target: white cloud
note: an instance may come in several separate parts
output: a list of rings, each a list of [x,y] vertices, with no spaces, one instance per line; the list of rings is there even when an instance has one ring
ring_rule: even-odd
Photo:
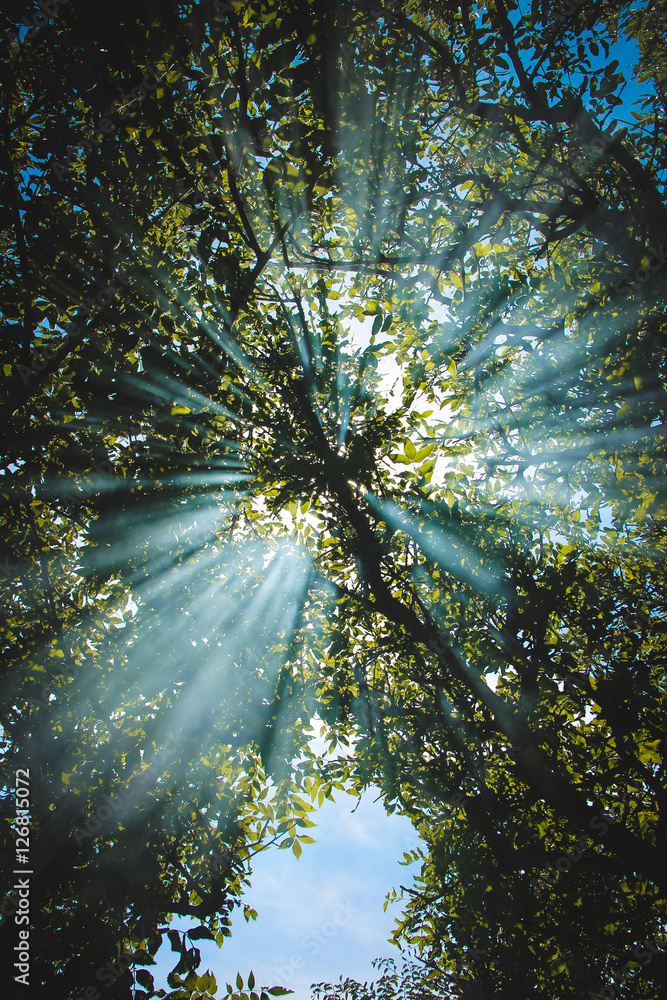
[[[309,831],[318,843],[306,846],[298,860],[289,851],[267,850],[254,859],[251,887],[244,898],[258,913],[258,921],[246,924],[240,911],[233,916],[233,933],[220,950],[212,943],[200,942],[202,955],[201,972],[210,967],[220,986],[233,980],[239,970],[245,979],[252,968],[260,985],[283,985],[295,991],[291,1000],[311,1000],[310,983],[321,981],[335,982],[340,975],[353,977],[363,982],[377,975],[370,964],[373,958],[391,955],[395,950],[387,941],[402,907],[393,905],[382,911],[386,894],[401,883],[408,884],[414,869],[398,866],[404,851],[415,845],[414,831],[406,817],[387,816],[381,802],[373,802],[379,791],[369,789],[353,814],[357,801],[343,792],[335,802],[327,801],[312,817],[318,825]],[[158,961],[158,971],[164,976],[171,956],[167,948]]]

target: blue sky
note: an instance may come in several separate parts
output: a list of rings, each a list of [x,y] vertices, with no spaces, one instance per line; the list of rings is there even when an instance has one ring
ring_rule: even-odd
[[[308,831],[318,842],[305,846],[299,860],[288,850],[270,849],[254,858],[252,884],[244,899],[258,912],[257,920],[247,924],[240,909],[234,912],[231,936],[220,949],[212,942],[198,941],[203,960],[198,973],[210,970],[217,979],[219,994],[225,995],[225,982],[232,982],[239,970],[246,981],[251,968],[259,985],[282,985],[295,991],[291,1000],[311,1000],[310,984],[350,976],[362,982],[379,976],[371,966],[372,959],[400,954],[387,940],[402,909],[401,903],[390,904],[383,913],[384,898],[391,889],[412,884],[412,873],[419,874],[419,863],[400,866],[403,852],[416,848],[420,843],[408,819],[397,815],[387,816],[375,790],[367,792],[361,800],[340,791],[335,801],[328,801],[311,817],[318,826]],[[157,986],[167,988],[166,975],[177,959],[166,943],[159,953],[157,966],[152,968]],[[180,930],[194,926],[194,921],[178,919],[171,926]]]

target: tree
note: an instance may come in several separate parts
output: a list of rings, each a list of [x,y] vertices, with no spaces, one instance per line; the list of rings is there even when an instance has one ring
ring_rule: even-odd
[[[664,137],[658,117],[665,65],[640,12],[613,3],[560,18],[507,5],[256,3],[171,6],[160,25],[149,7],[121,11],[113,31],[74,3],[34,36],[11,44],[3,76],[6,252],[2,303],[9,438],[2,495],[9,605],[3,707],[10,774],[27,755],[37,761],[32,820],[40,848],[40,929],[52,944],[35,971],[54,996],[76,995],[99,964],[129,948],[136,964],[149,964],[171,913],[190,913],[201,922],[190,937],[223,936],[254,850],[277,838],[298,853],[310,805],[343,784],[382,783],[387,807],[410,814],[428,846],[422,888],[412,895],[397,938],[413,944],[452,995],[508,996],[553,982],[564,997],[608,981],[631,938],[662,934],[664,813],[664,459]],[[179,737],[172,768],[93,843],[73,833],[145,767],[167,732]],[[656,82],[624,130],[606,122],[624,82],[608,46],[618,38],[638,40],[638,80]],[[318,762],[306,746],[315,711],[332,739],[354,743],[353,760]],[[195,979],[197,948],[173,939],[180,960],[170,983],[176,995],[212,987]],[[580,852],[555,889],[540,891],[544,875],[571,848]],[[642,973],[642,988],[659,997],[664,974],[657,958]],[[457,956],[468,944],[485,948],[485,962],[457,970]],[[87,323],[67,333],[67,322],[92,284]],[[116,879],[104,920],[92,916],[109,871]],[[93,80],[84,54],[102,48],[108,54]],[[566,918],[586,939],[578,956],[563,926]],[[507,974],[508,949],[522,954],[521,975]],[[129,90],[152,67],[157,87]],[[118,976],[111,995],[127,996],[129,977]],[[97,149],[84,148],[98,122]]]
[[[225,58],[238,46],[238,77],[258,28],[210,5],[162,27],[144,10],[145,39],[135,26],[136,8],[119,12],[118,33],[111,39],[107,23],[78,8],[13,46],[5,65],[5,203],[11,206],[6,263],[4,357],[11,431],[3,491],[6,589],[10,611],[5,634],[4,733],[10,747],[7,768],[29,765],[32,848],[40,860],[31,879],[33,932],[44,944],[32,957],[31,978],[55,996],[75,996],[102,983],[115,996],[129,996],[132,977],[152,994],[152,979],[135,966],[150,964],[172,913],[193,916],[188,939],[171,932],[179,960],[169,983],[178,993],[211,987],[197,978],[197,938],[223,939],[243,890],[253,853],[275,841],[298,852],[310,805],[298,797],[309,764],[305,747],[299,762],[273,722],[295,686],[282,661],[290,649],[290,610],[304,577],[297,557],[256,543],[227,551],[220,543],[238,518],[235,484],[244,476],[237,441],[218,451],[227,393],[219,387],[225,364],[206,330],[216,316],[229,325],[264,265],[237,191],[235,174],[245,138],[206,103],[225,92]],[[211,504],[197,481],[184,490],[191,456],[179,468],[170,453],[183,447],[183,387],[176,382],[195,342],[199,343],[197,393],[217,392],[220,402],[190,427],[190,442],[209,440],[200,467],[223,491]],[[208,282],[212,242],[219,248],[212,266],[223,294],[209,302],[210,317],[193,316],[194,340],[179,341],[181,310],[174,283],[155,292],[153,278],[165,249],[179,276]],[[189,568],[204,549],[210,588],[228,585],[225,613],[191,623]],[[200,207],[198,236],[180,228],[209,185],[235,254],[224,255],[225,235],[204,226]],[[110,514],[128,546],[118,576],[104,557]],[[71,304],[91,285],[103,288],[83,310],[91,320],[71,331]],[[144,128],[157,130],[149,162],[141,162],[131,125],[139,117]],[[86,69],[85,53],[104,49],[110,58],[96,81]],[[15,892],[5,903],[3,947],[14,958],[8,928],[18,903]],[[150,80],[149,66],[160,82],[135,95],[128,82]],[[99,149],[86,152],[86,137],[100,121]],[[13,815],[13,776],[2,806],[7,819]],[[5,836],[4,857],[11,872],[15,844]],[[174,48],[189,63],[187,81],[175,63]],[[194,133],[178,133],[190,110]],[[189,173],[180,166],[183,148],[190,154]],[[196,573],[197,589],[206,585],[200,561]],[[146,671],[146,661],[159,654],[156,670]],[[233,216],[219,195],[231,193]],[[270,596],[278,580],[285,600]],[[157,161],[174,159],[165,176]],[[117,94],[126,113],[111,108]],[[201,276],[190,263],[198,251]],[[45,104],[47,91],[60,98]]]

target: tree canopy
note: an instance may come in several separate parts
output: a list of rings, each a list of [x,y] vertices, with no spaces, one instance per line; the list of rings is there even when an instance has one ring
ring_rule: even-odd
[[[198,939],[223,942],[243,895],[258,850],[307,850],[315,809],[337,788],[381,787],[385,808],[409,815],[424,845],[404,859],[419,868],[394,935],[407,963],[384,966],[377,984],[317,984],[316,996],[486,998],[665,995],[666,653],[665,345],[667,60],[659,7],[643,3],[478,3],[273,0],[116,4],[113,13],[73,0],[26,13],[22,0],[6,4],[0,57],[3,251],[0,297],[5,441],[0,488],[2,623],[3,858],[6,880],[0,947],[12,971],[20,905],[14,880],[21,828],[30,827],[30,975],[16,989],[68,1000],[104,986],[108,998],[217,996],[225,987],[199,971]],[[166,935],[178,959],[164,992],[148,971]],[[343,757],[317,755],[309,745],[315,718],[330,745],[352,749]],[[228,995],[259,997],[244,969]],[[187,935],[169,928],[174,916],[193,917]]]

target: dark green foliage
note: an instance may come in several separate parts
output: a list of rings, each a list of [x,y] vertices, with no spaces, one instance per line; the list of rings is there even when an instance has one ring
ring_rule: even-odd
[[[309,813],[334,787],[380,785],[387,809],[409,814],[424,841],[423,867],[395,936],[417,956],[404,972],[386,970],[373,995],[511,998],[540,992],[566,1000],[624,979],[648,998],[664,997],[665,693],[665,361],[664,48],[655,42],[655,11],[607,3],[566,15],[508,5],[281,3],[120,4],[113,13],[73,0],[28,39],[2,43],[2,311],[5,449],[0,497],[2,523],[4,820],[14,816],[14,771],[30,769],[32,887],[32,985],[55,999],[80,996],[108,962],[131,961],[111,974],[107,997],[162,996],[147,970],[166,932],[178,962],[168,980],[174,998],[215,994],[213,977],[199,975],[198,940],[224,941],[256,853],[273,842],[300,854]],[[349,759],[321,760],[307,746],[315,712],[329,740],[355,746]],[[15,865],[14,834],[5,822],[1,850],[8,873]],[[623,74],[641,90],[632,109],[621,106]],[[167,928],[174,913],[194,920],[188,935]],[[4,920],[0,948],[11,955],[13,924]],[[632,952],[646,940],[658,942],[647,963]],[[25,11],[14,4],[4,26],[14,32]],[[333,995],[365,996],[350,980]],[[627,66],[609,48],[621,38]]]

